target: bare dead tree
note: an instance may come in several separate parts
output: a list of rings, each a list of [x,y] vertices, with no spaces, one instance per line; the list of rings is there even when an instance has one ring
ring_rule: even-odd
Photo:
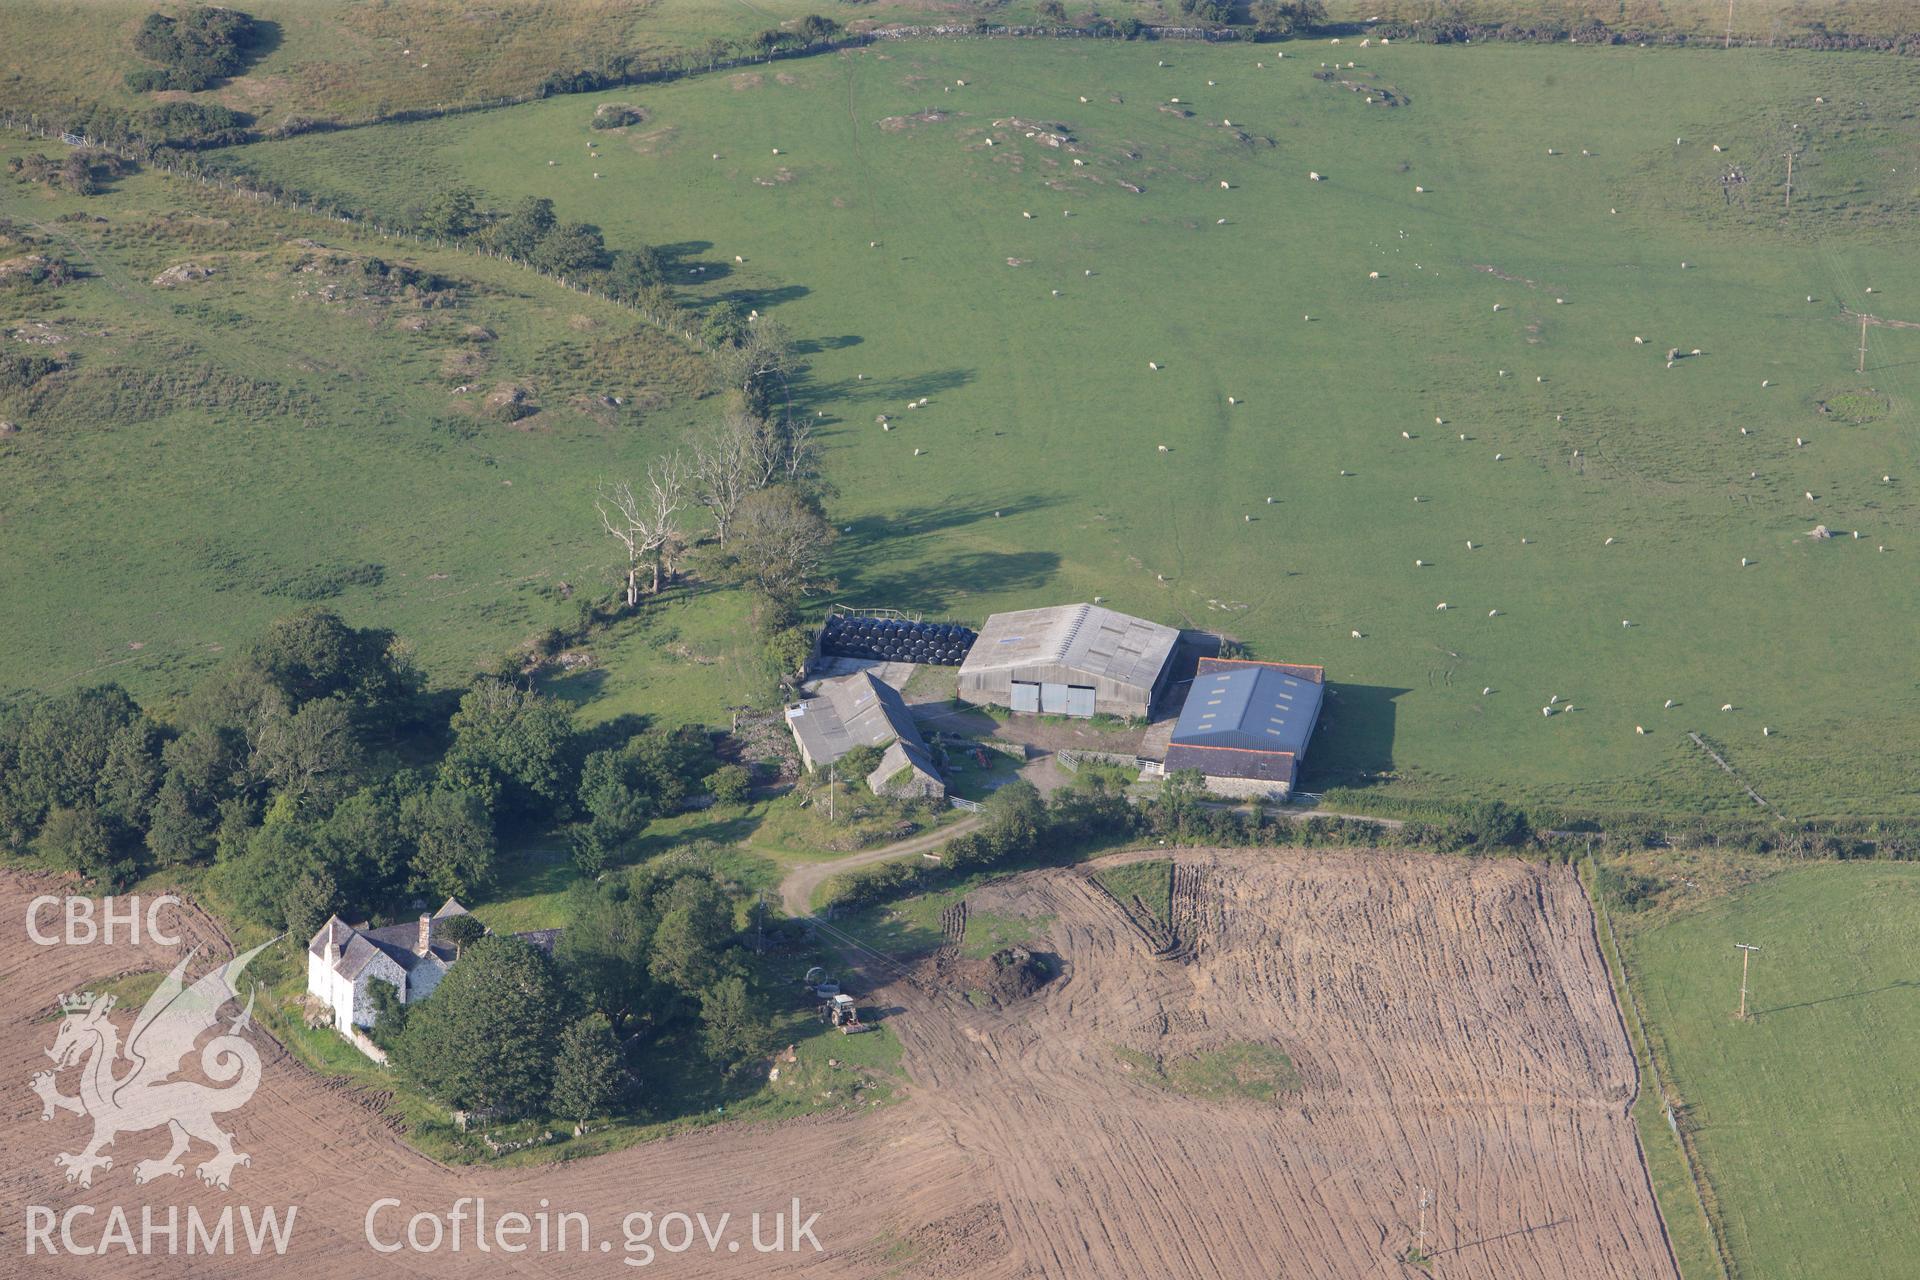
[[[627,480],[603,486],[596,508],[605,528],[628,552],[626,602],[629,607],[637,605],[639,596],[638,573],[642,561],[652,560],[651,593],[657,593],[661,586],[663,550],[683,540],[677,516],[685,507],[691,469],[680,454],[663,455],[648,466],[646,486],[637,491]]]

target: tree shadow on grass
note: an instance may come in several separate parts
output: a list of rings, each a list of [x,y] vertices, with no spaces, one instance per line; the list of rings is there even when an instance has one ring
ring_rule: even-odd
[[[792,390],[796,402],[815,407],[829,401],[891,401],[904,413],[907,400],[922,397],[932,398],[970,383],[976,376],[974,370],[957,368],[890,377],[871,377],[818,382],[804,371],[792,378]]]
[[[1332,785],[1362,787],[1379,784],[1393,770],[1393,746],[1396,724],[1395,700],[1411,690],[1402,688],[1330,682],[1304,768],[1303,789],[1316,791]]]
[[[841,554],[851,554],[855,560],[867,560],[879,553],[890,553],[898,559],[901,539],[922,537],[996,518],[1001,513],[1028,512],[1054,505],[1058,500],[1045,494],[1009,494],[1000,504],[991,506],[983,502],[949,501],[905,509],[881,518],[871,518],[853,527],[853,533],[842,533],[837,545]]]

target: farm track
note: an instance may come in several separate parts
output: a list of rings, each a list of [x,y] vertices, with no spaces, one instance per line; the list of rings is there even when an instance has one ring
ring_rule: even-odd
[[[900,1103],[863,1116],[701,1130],[602,1158],[525,1169],[443,1168],[406,1147],[374,1094],[326,1085],[255,1027],[266,1065],[259,1096],[229,1118],[253,1164],[235,1173],[245,1203],[301,1206],[286,1268],[317,1265],[333,1276],[471,1274],[470,1255],[373,1255],[362,1235],[367,1206],[384,1195],[441,1214],[460,1195],[485,1195],[496,1213],[550,1203],[588,1213],[604,1234],[631,1208],[749,1212],[803,1197],[827,1253],[748,1256],[754,1273],[955,1277],[1253,1276],[1290,1257],[1305,1275],[1398,1276],[1420,1185],[1437,1193],[1431,1249],[1451,1277],[1643,1278],[1673,1274],[1625,1111],[1636,1079],[1582,892],[1570,870],[1507,862],[1366,854],[1178,853],[1171,916],[1189,959],[1162,959],[1082,869],[1029,872],[975,893],[974,909],[1053,919],[1033,945],[1061,959],[1061,978],[1007,1010],[978,1010],[937,982],[897,981],[885,988],[912,1085]],[[13,1204],[195,1204],[215,1212],[229,1197],[171,1178],[136,1188],[128,1168],[158,1137],[128,1133],[92,1192],[67,1187],[50,1161],[85,1131],[72,1116],[42,1127],[35,1098],[17,1088],[0,1116],[17,1157],[0,1182]],[[101,976],[170,959],[152,949],[9,948],[0,962],[10,1032],[1,1071],[26,1080],[52,1028],[34,1021],[60,994]],[[1132,1076],[1116,1045],[1164,1058],[1246,1040],[1279,1044],[1291,1054],[1304,1086],[1277,1105],[1199,1102]],[[518,1258],[518,1274],[605,1274],[606,1257],[575,1252]],[[698,1250],[673,1259],[686,1275],[742,1274],[748,1263]],[[0,906],[16,921],[41,881],[0,877]],[[115,1264],[114,1275],[177,1275],[163,1257]],[[254,1260],[208,1259],[196,1275],[245,1274]],[[95,1261],[58,1257],[42,1274],[99,1273]],[[213,922],[194,913],[188,933],[223,951]]]

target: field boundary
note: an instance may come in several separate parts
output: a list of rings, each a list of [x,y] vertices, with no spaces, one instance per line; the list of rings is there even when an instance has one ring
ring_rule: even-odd
[[[1637,1065],[1643,1050],[1655,1100],[1660,1105],[1687,1174],[1695,1206],[1711,1240],[1720,1280],[1738,1280],[1739,1270],[1725,1241],[1723,1228],[1711,1206],[1691,1147],[1675,1116],[1676,1095],[1661,1070],[1655,1046],[1646,1028],[1623,951],[1607,907],[1591,885],[1591,857],[1587,858],[1581,880],[1597,919],[1604,928],[1606,944],[1601,946],[1602,957],[1619,990],[1625,994],[1626,1009],[1631,1016],[1630,1043]],[[1676,1273],[1681,1271],[1666,1212],[1652,1186],[1650,1168],[1645,1168],[1646,1152],[1642,1147],[1642,1160],[1660,1220],[1674,1258]],[[1634,1127],[1637,1144],[1640,1140],[1637,1123]]]

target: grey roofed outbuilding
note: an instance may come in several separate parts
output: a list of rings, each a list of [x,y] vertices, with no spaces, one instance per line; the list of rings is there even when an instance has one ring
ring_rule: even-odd
[[[1209,776],[1234,777],[1292,783],[1307,750],[1324,698],[1324,671],[1319,667],[1206,657],[1201,660],[1172,735],[1165,763],[1166,770],[1197,768]]]
[[[961,666],[958,691],[963,700],[1037,710],[1061,710],[1073,714],[1103,713],[1145,718],[1170,673],[1172,655],[1181,635],[1177,629],[1083,602],[1003,613],[990,616]],[[1093,690],[1090,707],[1082,698],[1070,709],[1066,706],[1017,706],[1014,685]]]
[[[815,696],[786,709],[786,716],[807,767],[817,768],[834,762],[859,745],[887,748],[881,768],[867,779],[872,789],[879,793],[885,780],[907,765],[913,766],[917,788],[942,787],[940,776],[919,729],[898,690],[865,671],[819,683]]]

